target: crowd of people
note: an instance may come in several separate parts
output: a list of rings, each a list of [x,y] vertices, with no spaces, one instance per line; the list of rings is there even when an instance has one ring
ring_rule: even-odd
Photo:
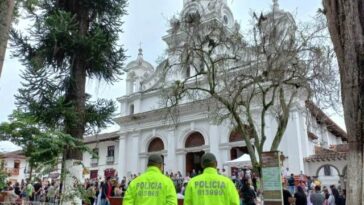
[[[284,177],[283,188],[283,193],[284,205],[345,205],[345,189],[331,185],[330,187],[322,186],[320,181],[316,178],[308,178],[297,180],[292,173],[289,177]],[[38,179],[34,183],[26,182],[23,180],[19,183],[9,183],[5,190],[7,193],[7,202],[11,204],[20,204],[29,203],[34,204],[46,202],[52,204],[58,204],[60,195],[59,192],[59,183],[46,181],[42,181]],[[131,174],[128,178],[124,176],[121,180],[117,176],[113,177],[108,177],[104,180],[98,179],[87,179],[83,185],[85,192],[83,199],[83,204],[96,205],[104,205],[110,197],[119,197],[123,198],[131,182],[141,175],[139,174]],[[217,169],[218,174],[226,176],[231,179],[239,193],[241,204],[248,205],[255,205],[260,204],[261,191],[259,190],[260,184],[259,178],[252,172],[246,169],[236,169],[232,171],[232,175],[228,177],[225,169]],[[182,200],[185,196],[185,193],[188,182],[193,178],[201,174],[201,172],[192,171],[184,177],[180,171],[175,173],[171,172],[165,172],[164,175],[170,178],[176,190],[177,198]]]
[[[291,176],[287,178],[283,184],[284,189],[283,190],[283,195],[284,205],[289,205],[293,204],[298,205],[346,205],[346,190],[341,188],[334,185],[328,186],[330,187],[322,186],[320,181],[316,178],[311,179],[311,177],[307,177],[307,180],[295,180],[294,176],[292,173]]]
[[[44,182],[37,178],[32,184],[29,180],[26,182],[22,179],[21,183],[17,182],[16,183],[8,182],[7,185],[3,191],[6,193],[4,201],[7,204],[39,204],[45,202],[52,204],[57,204],[59,200],[59,185],[55,181],[51,182],[48,181]]]
[[[125,194],[130,183],[140,175],[140,173],[136,174],[132,174],[128,177],[123,176],[122,180],[117,177],[110,177],[103,181],[100,179],[90,179],[86,180],[84,186],[87,191],[89,195],[88,199],[84,201],[84,204],[98,205],[103,204],[103,200],[105,200],[109,197],[121,197],[123,198]],[[225,176],[230,178],[235,185],[239,193],[242,203],[245,201],[244,205],[253,205],[259,202],[258,196],[260,196],[260,191],[258,190],[259,184],[259,179],[249,170],[237,169],[233,170],[233,174],[229,177],[225,169],[217,169],[218,173]],[[194,169],[184,177],[180,171],[175,173],[173,172],[164,172],[165,176],[169,177],[172,181],[176,190],[178,200],[179,199],[184,199],[186,187],[189,181],[196,176],[200,175],[202,171],[195,171]],[[110,193],[109,196],[104,194],[102,193]]]

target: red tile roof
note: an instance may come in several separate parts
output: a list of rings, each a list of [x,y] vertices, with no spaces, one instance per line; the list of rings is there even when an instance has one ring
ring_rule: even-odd
[[[347,141],[347,133],[341,128],[332,120],[316,105],[311,101],[306,101],[306,107],[310,112],[316,119],[318,123],[327,125],[326,126],[328,131],[337,137],[340,137],[343,141]]]

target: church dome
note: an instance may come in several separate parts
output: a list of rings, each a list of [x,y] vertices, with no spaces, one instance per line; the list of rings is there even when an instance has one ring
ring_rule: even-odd
[[[291,45],[294,42],[295,38],[295,34],[297,27],[294,18],[290,12],[287,12],[279,8],[278,0],[273,0],[273,7],[271,12],[267,13],[264,17],[264,21],[263,21],[261,26],[262,30],[270,41],[273,42],[287,43],[287,45]]]
[[[138,51],[139,51],[137,59],[128,63],[125,69],[126,72],[129,72],[133,70],[143,70],[147,72],[154,72],[154,68],[153,68],[152,64],[144,60],[143,55],[143,51],[140,47]]]
[[[235,21],[231,10],[228,6],[226,0],[184,0],[184,6],[181,13],[180,19],[183,21],[189,18],[192,16],[198,17],[201,21],[201,22],[205,22],[210,20],[215,19],[221,22],[226,26],[229,28],[231,28],[235,25]]]

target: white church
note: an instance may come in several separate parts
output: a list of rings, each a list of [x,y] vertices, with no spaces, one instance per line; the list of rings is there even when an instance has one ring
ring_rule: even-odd
[[[98,158],[92,158],[91,154],[84,153],[83,162],[90,171],[90,178],[98,178],[116,174],[120,177],[141,173],[145,170],[148,156],[152,153],[157,153],[164,156],[165,166],[165,171],[175,173],[179,171],[184,175],[188,174],[194,169],[200,172],[200,156],[206,152],[211,152],[216,155],[219,169],[224,168],[231,171],[224,166],[225,162],[235,159],[247,152],[245,143],[240,136],[233,132],[233,126],[231,122],[225,121],[220,124],[216,124],[209,118],[207,107],[202,103],[193,103],[189,102],[179,105],[179,117],[177,126],[166,119],[166,109],[161,102],[163,89],[158,89],[160,84],[163,65],[159,65],[155,68],[148,62],[143,59],[143,52],[140,47],[138,56],[136,60],[129,62],[125,69],[127,94],[117,99],[121,108],[114,120],[121,129],[115,132],[86,137],[85,142],[98,153]],[[346,133],[337,125],[321,110],[311,102],[299,101],[292,108],[287,128],[279,148],[284,155],[283,164],[285,170],[296,175],[303,174],[310,176],[318,176],[329,184],[336,183],[345,176],[346,158]],[[184,0],[184,6],[180,15],[181,19],[190,12],[198,12],[203,22],[216,21],[231,29],[235,26],[234,16],[227,4],[227,0]],[[275,133],[276,125],[273,118],[266,121],[273,123],[267,129],[268,140],[264,149],[268,151],[272,137],[270,133]],[[169,45],[171,32],[169,30],[167,35],[162,38]],[[177,73],[178,78],[183,78],[184,73]],[[289,13],[279,10],[283,14],[292,17]],[[167,58],[173,56],[167,53]],[[305,109],[309,112],[301,112]]]

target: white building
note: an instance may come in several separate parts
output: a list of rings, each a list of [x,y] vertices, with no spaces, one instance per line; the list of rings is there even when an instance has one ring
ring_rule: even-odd
[[[99,161],[88,154],[84,154],[84,163],[91,171],[92,179],[97,172],[99,177],[104,176],[104,171],[114,169],[120,177],[143,172],[146,167],[148,154],[157,153],[164,155],[165,165],[165,171],[174,172],[181,171],[183,175],[189,173],[194,169],[198,171],[201,170],[199,162],[201,155],[205,152],[215,153],[220,169],[226,161],[234,159],[247,152],[246,148],[241,136],[234,133],[232,123],[226,121],[220,124],[214,124],[207,114],[208,110],[203,101],[183,104],[178,106],[179,116],[177,126],[169,121],[166,117],[167,111],[161,102],[162,90],[156,89],[161,81],[161,74],[163,63],[154,68],[151,64],[144,60],[141,48],[137,58],[126,66],[126,82],[127,94],[118,99],[121,109],[119,115],[114,120],[120,127],[119,131],[84,139],[93,148],[98,148]],[[311,103],[305,103],[305,101],[298,101],[292,109],[288,125],[279,149],[285,154],[284,167],[289,169],[289,173],[312,175],[317,174],[308,158],[315,156],[315,147],[318,146],[329,149],[330,145],[342,144],[346,139],[346,133]],[[181,13],[181,18],[191,12],[199,12],[203,21],[217,21],[231,29],[235,27],[235,21],[232,13],[225,0],[212,1],[208,0],[184,0],[184,7]],[[267,127],[267,140],[265,150],[268,150],[277,126],[273,116],[265,121],[272,123]],[[162,38],[167,44],[171,43],[171,39],[169,35]],[[182,78],[184,73],[177,73],[175,78]],[[302,112],[307,109],[311,112]]]
[[[26,171],[27,163],[25,156],[23,155],[21,149],[17,151],[8,152],[4,153],[0,153],[0,169],[4,170],[8,175],[8,176],[7,180],[12,182],[13,183],[18,182],[20,183],[22,179],[25,179],[25,175]]]

